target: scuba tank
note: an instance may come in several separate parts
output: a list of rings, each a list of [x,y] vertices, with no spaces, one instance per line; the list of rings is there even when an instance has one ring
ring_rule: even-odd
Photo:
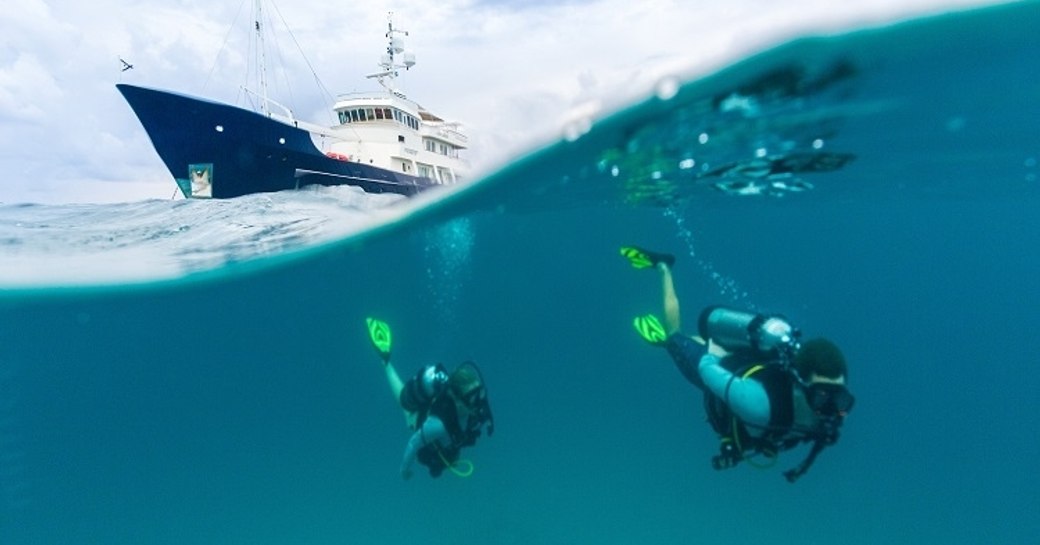
[[[448,380],[448,372],[442,364],[437,364],[424,367],[415,376],[406,383],[400,394],[400,402],[403,408],[411,412],[417,412],[428,407],[437,396],[446,388]]]
[[[701,337],[706,340],[711,340],[731,352],[747,354],[760,358],[780,358],[788,361],[797,349],[800,332],[794,328],[782,316],[773,316],[742,311],[722,306],[709,306],[701,312],[698,322],[698,330]]]

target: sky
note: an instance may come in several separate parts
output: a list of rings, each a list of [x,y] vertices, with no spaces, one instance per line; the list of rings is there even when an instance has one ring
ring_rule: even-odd
[[[605,115],[629,101],[649,95],[660,81],[706,74],[737,59],[803,35],[822,35],[995,2],[980,0],[863,0],[838,4],[830,0],[562,0],[368,0],[364,2],[330,2],[314,0],[265,0],[269,30],[267,65],[272,93],[301,119],[331,126],[332,94],[378,89],[365,75],[375,71],[384,47],[387,16],[392,11],[395,28],[409,31],[405,46],[416,55],[417,63],[398,80],[409,97],[441,117],[462,122],[470,139],[468,158],[479,173],[560,137],[568,122],[576,117]],[[130,83],[235,103],[248,76],[252,0],[18,0],[16,9],[0,10],[0,169],[7,174],[0,186],[0,203],[109,203],[172,198],[176,186],[115,84]],[[120,58],[134,67],[124,72]]]

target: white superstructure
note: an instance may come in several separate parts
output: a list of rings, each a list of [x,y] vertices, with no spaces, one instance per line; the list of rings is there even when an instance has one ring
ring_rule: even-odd
[[[459,124],[443,120],[407,98],[394,84],[399,68],[407,69],[415,64],[414,56],[405,52],[399,33],[407,36],[407,32],[393,29],[392,19],[388,24],[388,48],[380,63],[383,70],[367,77],[377,79],[385,90],[379,92],[346,94],[338,97],[333,107],[340,123],[330,129],[334,137],[328,154],[337,159],[361,162],[407,174],[430,178],[441,184],[452,184],[463,180],[468,172],[468,163],[460,157],[460,151],[466,149],[467,138]],[[396,63],[397,56],[402,58],[401,65]]]

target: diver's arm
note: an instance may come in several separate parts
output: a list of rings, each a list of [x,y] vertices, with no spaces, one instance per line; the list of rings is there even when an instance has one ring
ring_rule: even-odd
[[[701,358],[698,367],[699,374],[708,389],[715,395],[724,401],[737,417],[746,423],[759,426],[768,426],[770,418],[770,402],[764,386],[758,381],[739,377],[722,366],[720,356],[708,352]]]
[[[438,441],[442,444],[450,443],[450,437],[442,421],[434,415],[430,415],[425,421],[420,429],[413,433],[406,446],[401,466],[401,474],[403,478],[408,479],[411,475],[411,468],[420,450],[425,446],[434,442]]]

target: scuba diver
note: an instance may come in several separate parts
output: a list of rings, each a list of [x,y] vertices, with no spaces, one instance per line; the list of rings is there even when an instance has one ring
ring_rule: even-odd
[[[629,246],[621,248],[621,253],[635,269],[655,268],[661,272],[663,291],[664,325],[652,314],[635,318],[634,327],[648,343],[666,348],[681,374],[704,393],[708,421],[720,438],[720,453],[711,459],[714,469],[726,469],[745,461],[756,467],[772,467],[780,452],[810,442],[812,448],[802,463],[783,474],[792,484],[806,472],[823,449],[837,442],[841,426],[855,399],[845,386],[847,371],[844,356],[834,343],[822,337],[800,342],[800,332],[780,316],[745,312],[721,306],[708,306],[699,315],[697,337],[680,333],[680,308],[672,277],[674,256]]]
[[[450,372],[441,364],[423,366],[408,382],[403,382],[390,361],[392,340],[390,328],[385,322],[367,317],[366,322],[371,340],[381,358],[392,393],[402,407],[408,427],[414,431],[406,446],[400,470],[403,479],[411,479],[412,466],[416,460],[427,467],[431,476],[439,477],[446,468],[460,477],[467,477],[474,471],[472,462],[460,458],[461,448],[474,445],[486,424],[488,437],[494,433],[494,422],[489,403],[486,386],[479,370],[473,362],[464,362]]]

